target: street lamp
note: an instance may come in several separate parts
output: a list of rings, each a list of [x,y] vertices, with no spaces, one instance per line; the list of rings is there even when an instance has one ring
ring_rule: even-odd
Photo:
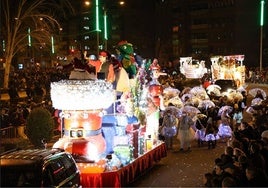
[[[55,52],[54,39],[53,35],[52,37],[51,35],[51,51],[53,55]]]
[[[262,48],[263,36],[263,32],[264,16],[264,8],[265,0],[261,0],[260,4],[261,4],[260,20],[260,71],[262,71]]]
[[[99,0],[96,0],[95,3],[96,8],[95,6],[96,10],[96,33],[97,43],[96,46],[97,44],[96,48],[97,47],[96,51],[97,49],[97,56],[99,53],[99,33],[100,29],[99,24]]]
[[[28,28],[28,46],[31,46],[32,45],[31,40],[31,30],[32,29]]]
[[[108,39],[107,28],[107,14],[105,9],[104,11],[104,39],[105,45],[104,49],[107,50],[107,43]]]

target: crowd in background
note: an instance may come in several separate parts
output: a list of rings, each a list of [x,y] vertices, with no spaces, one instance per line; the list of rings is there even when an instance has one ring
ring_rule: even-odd
[[[204,174],[204,186],[209,187],[266,187],[268,184],[268,131],[267,129],[261,133],[257,131],[253,128],[246,122],[240,124],[239,130],[234,131],[233,138],[229,142],[225,149],[224,153],[217,157],[214,162],[215,166],[211,171]]]
[[[64,79],[68,79],[70,71],[65,71],[61,69],[54,68],[41,69],[37,67],[33,69],[27,69],[15,71],[11,73],[10,78],[8,93],[10,98],[11,99],[7,101],[1,100],[1,128],[3,128],[11,125],[16,127],[25,121],[28,113],[31,108],[43,102],[43,105],[47,105],[49,109],[51,109],[50,92],[50,83],[54,81],[58,81]],[[176,87],[176,83],[183,81],[185,78],[185,76],[179,72],[179,67],[173,66],[173,64],[169,62],[162,66],[162,70],[169,74],[166,76],[162,76],[158,79],[163,83],[173,83],[173,86]],[[246,82],[257,83],[263,84],[268,83],[268,68],[264,68],[261,74],[258,68],[249,68],[246,72]],[[26,98],[22,99],[18,96],[20,91],[25,91],[27,96]],[[182,91],[181,84],[178,89]]]
[[[268,140],[267,123],[263,122],[267,116],[267,108],[265,110],[256,116],[252,125],[250,125],[246,122],[239,122],[236,126],[232,126],[233,135],[229,141],[225,151],[222,155],[215,159],[215,168],[204,175],[204,186],[209,187],[228,187],[232,186],[237,187],[248,187],[267,186],[268,162]],[[38,106],[42,106],[49,110],[53,116],[55,110],[52,106],[50,95],[50,83],[64,79],[68,79],[70,72],[61,69],[51,68],[50,69],[20,70],[12,73],[10,80],[8,93],[11,99],[7,101],[1,101],[1,129],[10,126],[19,126],[25,124],[27,117],[32,109]],[[177,83],[185,79],[184,75],[180,74],[179,69],[175,69],[169,65],[161,67],[167,74],[167,76],[163,76],[159,79],[161,83],[172,83],[175,88]],[[257,83],[268,83],[268,74],[267,68],[261,72],[256,68],[249,68],[246,73],[246,82]],[[26,91],[26,98],[22,99],[19,96],[19,91]],[[259,127],[260,123],[265,127]],[[215,147],[216,143],[212,146]],[[183,88],[177,88],[181,90]]]
[[[10,126],[19,126],[25,124],[28,115],[33,108],[38,106],[42,106],[49,110],[53,114],[54,110],[51,103],[50,96],[50,83],[54,81],[58,81],[64,79],[68,79],[69,75],[69,72],[62,71],[58,69],[53,68],[49,69],[22,70],[12,73],[10,80],[8,92],[10,99],[6,101],[2,100],[1,103],[1,129]],[[18,93],[22,91],[26,93],[26,97],[21,98]]]

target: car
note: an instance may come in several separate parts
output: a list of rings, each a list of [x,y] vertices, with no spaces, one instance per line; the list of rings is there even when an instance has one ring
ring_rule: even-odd
[[[233,80],[231,80],[219,79],[215,81],[214,84],[219,85],[221,88],[222,89],[219,91],[224,92],[228,91],[228,89],[231,89],[236,90],[237,88],[235,81]]]
[[[1,154],[1,187],[81,187],[80,182],[80,173],[73,157],[70,153],[57,149],[35,149],[17,150],[18,149],[10,151]]]

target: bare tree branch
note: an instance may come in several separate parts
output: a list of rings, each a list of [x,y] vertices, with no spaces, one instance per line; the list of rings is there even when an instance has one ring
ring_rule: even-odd
[[[6,44],[4,53],[5,63],[4,84],[4,88],[8,88],[10,69],[13,58],[20,52],[25,51],[28,45],[28,41],[27,41],[29,34],[32,39],[33,41],[33,48],[37,48],[43,45],[50,46],[51,37],[54,33],[59,31],[60,26],[60,22],[57,20],[61,20],[68,15],[66,12],[70,13],[74,13],[74,10],[71,4],[68,0],[1,0],[1,34]],[[31,32],[28,33],[29,27]]]

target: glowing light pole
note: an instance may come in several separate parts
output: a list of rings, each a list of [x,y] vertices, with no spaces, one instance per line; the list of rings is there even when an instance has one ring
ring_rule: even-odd
[[[105,9],[104,11],[104,39],[105,45],[104,49],[107,50],[107,43],[108,39],[107,28],[107,14]]]
[[[31,30],[32,29],[28,28],[28,45],[29,47],[32,46],[31,37]]]
[[[53,35],[52,37],[51,35],[51,51],[53,55],[55,52],[54,39]]]
[[[264,8],[265,0],[261,0],[260,4],[261,4],[260,20],[260,71],[262,71],[262,48],[263,36],[263,32],[264,16]]]
[[[99,53],[99,33],[100,29],[99,22],[99,0],[96,0],[95,2],[96,8],[95,6],[96,10],[96,31],[97,45],[97,50],[96,48],[97,52],[97,56]]]

